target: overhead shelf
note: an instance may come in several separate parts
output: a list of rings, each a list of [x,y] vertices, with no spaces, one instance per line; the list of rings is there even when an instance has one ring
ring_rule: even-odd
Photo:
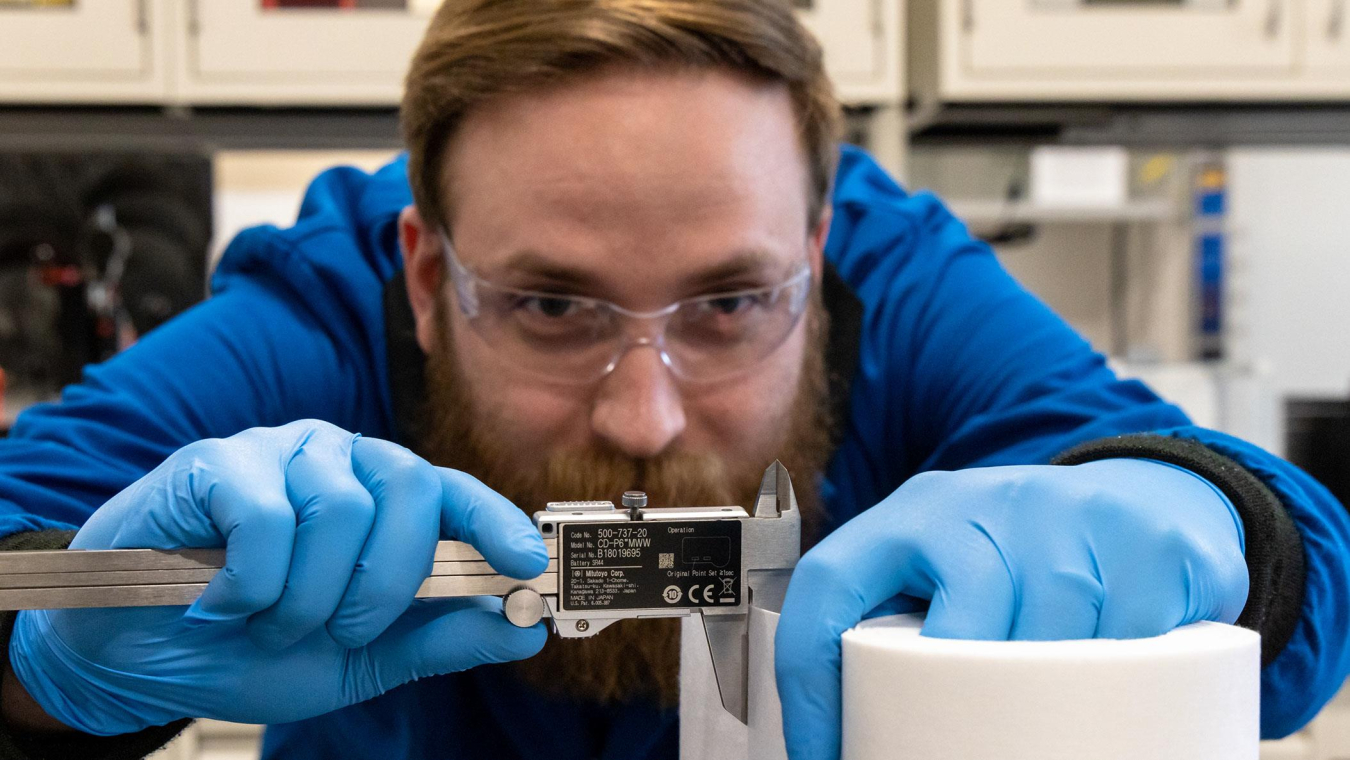
[[[1182,220],[1183,213],[1176,204],[1164,199],[1142,199],[1115,206],[1051,206],[1022,201],[1008,201],[977,199],[948,199],[947,203],[955,215],[971,224],[1042,223],[1161,223]]]

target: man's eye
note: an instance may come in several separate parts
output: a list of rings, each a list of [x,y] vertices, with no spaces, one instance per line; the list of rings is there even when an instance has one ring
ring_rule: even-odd
[[[530,313],[551,318],[560,318],[574,315],[579,309],[579,304],[573,299],[557,297],[538,296],[522,298],[518,303],[518,307]]]
[[[705,301],[706,308],[719,315],[735,315],[755,306],[759,300],[757,296],[745,295],[731,295],[723,297],[713,298]]]

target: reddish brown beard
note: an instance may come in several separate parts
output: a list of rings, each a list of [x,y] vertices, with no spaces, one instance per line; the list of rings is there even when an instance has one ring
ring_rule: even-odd
[[[438,345],[428,358],[426,377],[427,399],[415,450],[430,462],[470,473],[529,513],[552,501],[614,499],[625,490],[645,490],[653,507],[688,506],[753,505],[764,469],[774,458],[734,472],[721,458],[708,453],[672,452],[650,459],[634,459],[609,450],[554,452],[540,469],[522,467],[508,444],[487,433],[499,428],[474,404],[454,350],[447,299],[442,296],[437,303]],[[519,677],[545,694],[606,704],[648,698],[667,709],[678,704],[679,620],[627,620],[615,624],[590,639],[551,638],[541,654],[513,666]],[[777,456],[793,476],[798,503],[803,515],[803,541],[809,545],[821,517],[816,484],[830,449],[829,401],[824,355],[827,315],[817,296],[813,297],[806,315],[807,345],[797,392]]]

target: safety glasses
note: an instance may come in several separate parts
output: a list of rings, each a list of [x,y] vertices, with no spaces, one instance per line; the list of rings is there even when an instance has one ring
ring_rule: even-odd
[[[781,283],[766,287],[717,293],[685,299],[653,311],[634,311],[605,300],[506,287],[482,278],[461,263],[448,236],[441,235],[459,308],[474,331],[511,363],[539,377],[570,384],[594,383],[613,371],[623,356],[634,347],[650,346],[678,379],[691,382],[716,382],[750,370],[776,351],[787,339],[806,308],[812,280],[810,266],[805,263]]]

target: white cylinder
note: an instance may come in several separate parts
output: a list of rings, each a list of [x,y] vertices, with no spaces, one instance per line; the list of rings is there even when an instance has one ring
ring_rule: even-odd
[[[843,760],[1257,760],[1259,752],[1259,692],[1260,636],[1248,630],[1215,623],[1198,623],[1152,639],[1043,642],[988,642],[947,640],[919,636],[922,616],[904,615],[868,620],[843,635]]]

